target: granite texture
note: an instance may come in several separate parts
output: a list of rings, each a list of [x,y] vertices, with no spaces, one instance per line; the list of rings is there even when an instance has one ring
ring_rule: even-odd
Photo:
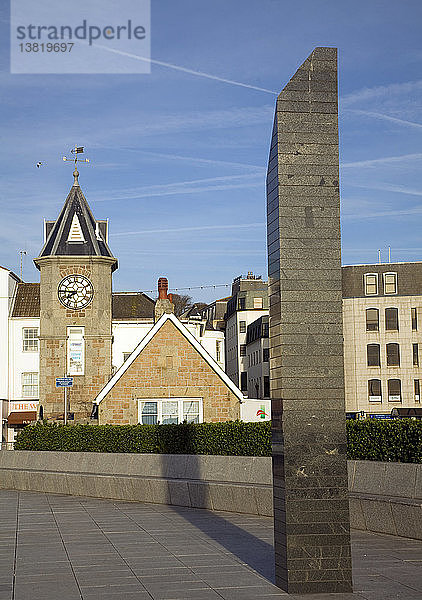
[[[277,98],[267,177],[268,251],[270,311],[270,371],[273,424],[273,461],[276,583],[291,594],[351,592],[350,528],[347,480],[345,426],[341,288],[337,80],[337,52],[335,48],[316,48],[301,66]],[[296,559],[318,556],[316,563]]]

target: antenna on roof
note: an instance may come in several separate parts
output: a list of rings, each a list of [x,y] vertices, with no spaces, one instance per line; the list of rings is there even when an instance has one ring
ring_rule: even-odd
[[[378,253],[378,261],[380,265],[381,263],[381,251],[379,248]]]
[[[20,278],[22,282],[23,280],[23,256],[27,254],[27,252],[23,250],[21,250],[20,252],[19,250],[20,258]]]
[[[87,158],[78,158],[78,155],[84,153],[84,147],[78,147],[76,144],[75,146],[72,150],[71,148],[71,153],[74,154],[74,158],[68,158],[65,156],[63,156],[63,161],[70,161],[74,162],[75,166],[75,169],[73,173],[74,179],[74,186],[79,186],[78,178],[79,174],[78,170],[77,169],[77,163],[79,162],[83,162],[88,163],[91,161]]]
[[[388,249],[389,263],[391,263],[391,248],[389,245]]]

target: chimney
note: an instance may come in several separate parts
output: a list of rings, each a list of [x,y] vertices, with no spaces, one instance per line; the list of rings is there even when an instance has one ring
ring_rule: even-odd
[[[168,280],[164,277],[160,277],[158,280],[158,298],[155,305],[154,316],[154,322],[157,322],[161,316],[165,313],[174,313],[174,305],[172,302],[172,294],[168,294]]]

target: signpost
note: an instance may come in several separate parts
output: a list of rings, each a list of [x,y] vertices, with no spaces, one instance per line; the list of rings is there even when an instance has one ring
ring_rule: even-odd
[[[67,422],[67,388],[73,386],[73,377],[70,377],[66,376],[64,377],[56,378],[56,388],[59,387],[63,387],[64,389],[64,423],[66,426]]]

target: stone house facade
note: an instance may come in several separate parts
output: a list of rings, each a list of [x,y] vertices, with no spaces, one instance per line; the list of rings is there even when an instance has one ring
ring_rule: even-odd
[[[115,424],[158,423],[176,423],[184,420],[198,422],[221,422],[240,418],[240,405],[243,400],[243,395],[217,363],[182,323],[172,314],[166,313],[157,322],[95,399],[98,409],[98,422]]]

